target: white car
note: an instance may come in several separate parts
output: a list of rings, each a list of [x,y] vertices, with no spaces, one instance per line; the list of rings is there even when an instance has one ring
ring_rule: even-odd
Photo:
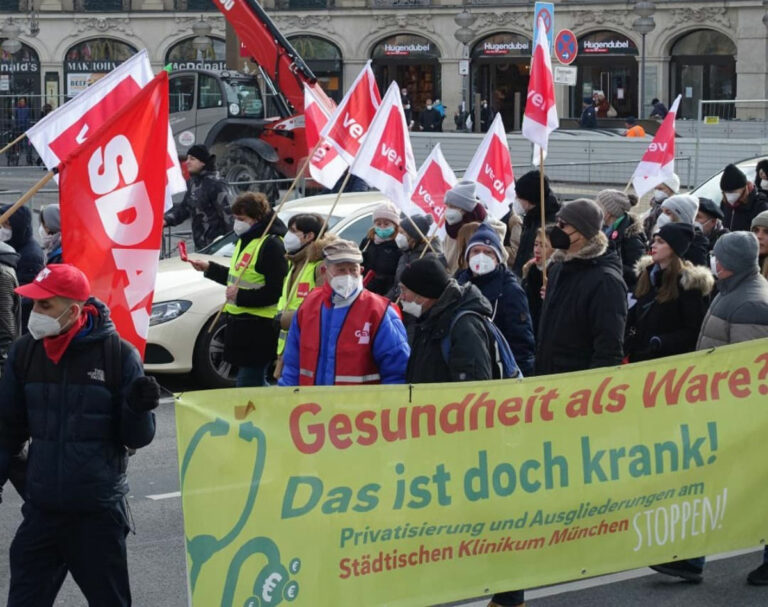
[[[721,170],[700,184],[689,193],[693,196],[707,198],[718,204],[722,201],[722,192],[720,189],[720,181],[723,171]],[[734,163],[746,176],[749,181],[755,181],[757,163],[765,158],[763,157],[754,157]]]
[[[146,371],[153,374],[172,373],[177,374],[193,372],[197,381],[204,387],[232,387],[235,370],[222,359],[223,345],[223,327],[220,323],[210,332],[210,325],[224,301],[224,286],[205,278],[188,264],[176,257],[160,261],[154,296],[144,366]],[[375,207],[388,199],[380,192],[344,193],[329,220],[329,231],[349,240],[359,243],[372,225],[372,214]],[[309,197],[287,202],[279,215],[286,225],[291,216],[301,213],[316,213],[326,216],[337,196],[331,194]],[[235,233],[230,233],[192,256],[229,266],[236,239]]]

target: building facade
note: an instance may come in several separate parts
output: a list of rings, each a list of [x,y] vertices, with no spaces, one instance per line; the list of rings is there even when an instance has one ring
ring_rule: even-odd
[[[409,90],[415,111],[421,110],[428,98],[440,98],[447,109],[446,130],[454,128],[453,116],[462,99],[473,99],[477,93],[502,115],[509,131],[519,126],[528,83],[533,24],[533,1],[454,0],[265,0],[265,9],[311,67],[330,96],[337,99],[370,59],[382,92],[392,80]],[[578,117],[583,98],[602,90],[617,116],[648,115],[652,98],[657,97],[668,105],[678,93],[683,95],[680,117],[695,118],[699,99],[768,99],[768,31],[762,20],[766,13],[762,0],[725,1],[656,1],[653,30],[643,36],[634,30],[633,2],[598,2],[590,0],[563,0],[555,3],[554,32],[568,27],[577,38],[576,85],[558,85],[559,116]],[[153,66],[224,68],[225,64],[225,22],[210,0],[0,0],[0,19],[20,27],[21,50],[0,56],[0,104],[12,105],[19,96],[28,96],[34,114],[47,103],[54,107],[143,47],[148,50]],[[466,7],[476,19],[471,27],[473,38],[465,45],[457,41],[455,16]],[[209,49],[197,50],[192,46],[193,25],[202,18],[212,26]],[[641,108],[640,83],[643,45],[645,49],[645,92]],[[460,68],[468,66],[468,74],[460,75]]]

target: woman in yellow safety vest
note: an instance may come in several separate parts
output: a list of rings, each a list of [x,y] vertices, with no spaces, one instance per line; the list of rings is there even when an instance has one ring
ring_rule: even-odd
[[[237,387],[266,385],[266,369],[274,359],[278,335],[273,320],[276,314],[284,280],[288,269],[282,237],[286,234],[286,226],[276,217],[266,236],[264,233],[274,214],[267,199],[262,193],[246,192],[238,197],[232,206],[235,233],[239,235],[229,268],[208,260],[191,260],[194,268],[205,273],[205,277],[227,286],[224,313],[225,322],[223,359],[238,367],[236,382]]]
[[[289,265],[289,270],[284,282],[282,294],[278,307],[277,317],[280,327],[280,334],[277,347],[278,363],[275,376],[280,376],[282,354],[285,346],[285,339],[294,314],[310,291],[316,287],[324,285],[324,276],[322,272],[323,246],[337,239],[336,235],[327,233],[319,240],[317,236],[322,228],[323,219],[320,215],[307,213],[293,216],[288,223],[288,231],[284,239],[284,244]]]

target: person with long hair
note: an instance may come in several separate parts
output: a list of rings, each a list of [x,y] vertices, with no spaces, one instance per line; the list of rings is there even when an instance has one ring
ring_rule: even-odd
[[[693,241],[694,233],[692,225],[685,223],[667,223],[654,235],[650,255],[642,258],[637,265],[638,280],[634,293],[637,302],[629,310],[624,348],[628,362],[635,362],[694,351],[701,326],[705,316],[714,279],[708,268],[694,265],[684,259],[684,255]]]
[[[360,249],[363,255],[363,264],[364,283],[367,289],[379,295],[386,295],[394,285],[395,276],[401,252],[396,242],[396,237],[399,232],[400,214],[398,209],[391,202],[387,201],[374,208],[373,217],[373,225],[360,244]]]
[[[768,211],[763,211],[752,220],[751,227],[751,231],[757,237],[759,248],[759,264],[760,272],[764,277],[768,278]]]

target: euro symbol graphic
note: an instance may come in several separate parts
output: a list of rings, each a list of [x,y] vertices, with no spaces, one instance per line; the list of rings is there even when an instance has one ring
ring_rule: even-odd
[[[273,593],[278,584],[282,581],[282,576],[278,573],[273,573],[266,579],[263,585],[262,593],[262,597],[266,603],[271,603]]]

